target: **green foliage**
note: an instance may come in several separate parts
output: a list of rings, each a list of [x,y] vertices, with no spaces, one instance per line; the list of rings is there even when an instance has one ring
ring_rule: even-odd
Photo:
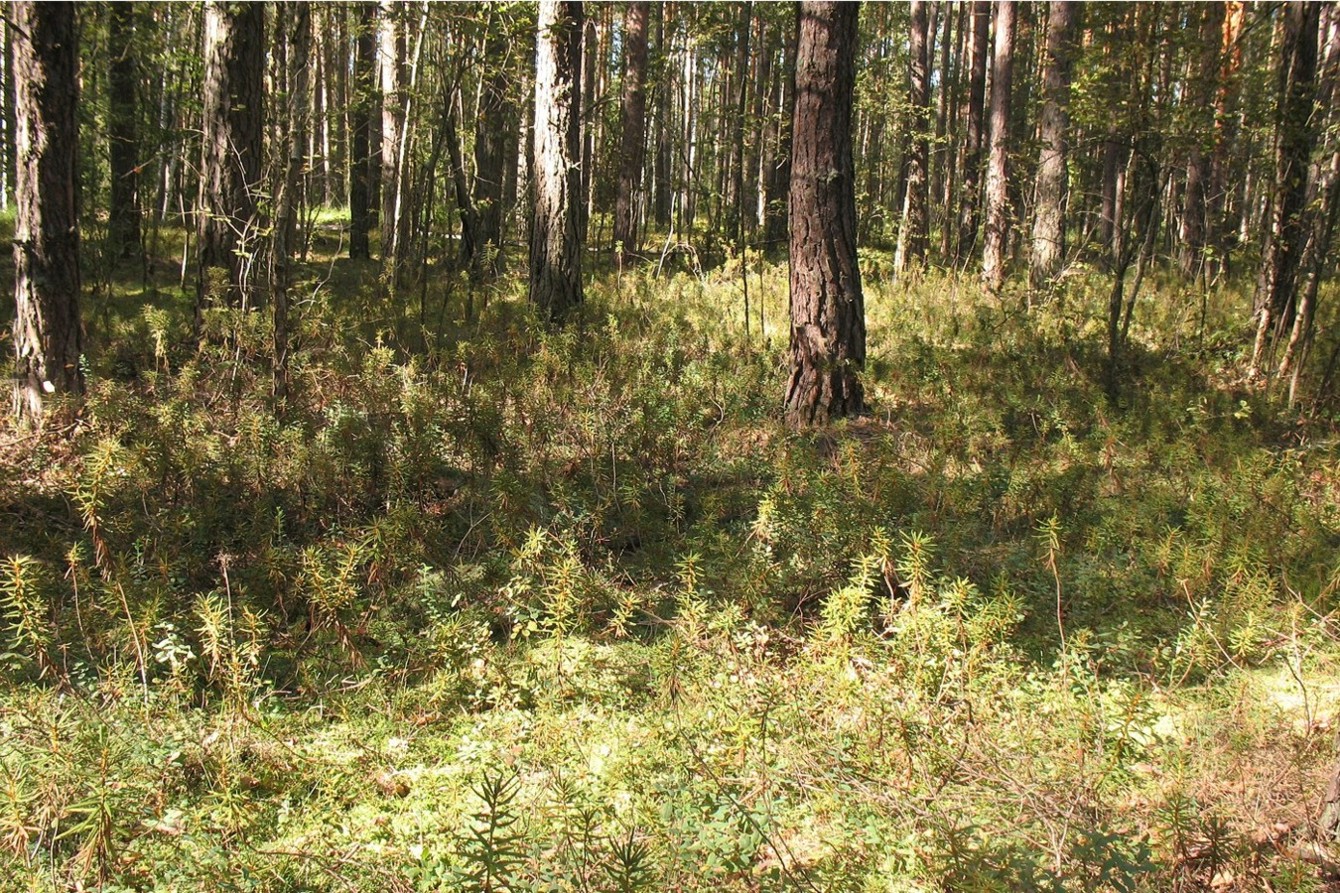
[[[507,279],[469,320],[423,338],[415,308],[396,308],[356,280],[316,283],[298,319],[287,401],[272,401],[265,313],[211,312],[200,349],[184,346],[186,311],[171,295],[95,324],[91,390],[79,429],[37,437],[0,481],[2,647],[7,672],[0,715],[0,887],[139,889],[362,890],[1147,890],[1207,888],[1228,876],[1304,890],[1315,878],[1280,845],[1263,854],[1253,837],[1301,813],[1331,759],[1324,724],[1340,703],[1334,687],[1340,515],[1332,433],[1321,421],[1299,426],[1236,385],[1229,293],[1212,298],[1204,351],[1187,354],[1198,320],[1153,307],[1132,333],[1130,384],[1117,404],[1102,389],[1102,288],[1079,278],[1065,305],[1021,319],[983,302],[952,275],[899,286],[869,277],[871,416],[805,435],[779,425],[776,388],[783,359],[785,269],[765,265],[759,289],[771,340],[745,338],[737,282],[726,274],[595,276],[583,317],[570,332],[544,332]]]

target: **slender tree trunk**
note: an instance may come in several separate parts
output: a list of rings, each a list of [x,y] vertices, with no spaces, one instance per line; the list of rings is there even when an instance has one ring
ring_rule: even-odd
[[[790,374],[786,392],[785,416],[793,428],[826,423],[832,418],[859,414],[863,409],[863,390],[858,376],[865,363],[865,319],[856,247],[855,190],[851,130],[859,4],[806,1],[799,8],[790,200],[791,244],[790,275]]]
[[[198,207],[199,282],[197,292],[197,326],[205,308],[221,303],[246,309],[257,304],[259,246],[262,232],[257,204],[263,135],[264,7],[257,3],[209,1],[205,7],[205,84],[201,197]]]
[[[16,356],[13,408],[18,417],[41,421],[45,396],[52,393],[83,394],[84,382],[80,364],[83,334],[80,313],[80,283],[76,153],[78,142],[75,9],[73,3],[13,2],[11,37],[16,88],[15,107],[17,156],[14,248],[16,312],[12,330]]]
[[[990,150],[985,191],[986,222],[983,255],[983,282],[989,292],[997,293],[1004,283],[1007,242],[1009,231],[1008,158],[1010,139],[1011,105],[1016,0],[997,0],[995,20],[995,37],[992,68],[990,115]]]
[[[3,151],[0,155],[0,210],[8,210],[15,186],[11,175],[16,166],[15,138],[16,106],[14,80],[14,35],[10,17],[6,16],[0,24],[4,35],[3,64],[3,84],[0,90],[0,124],[3,128],[4,138]]]
[[[672,162],[672,130],[670,126],[672,111],[672,104],[670,52],[665,24],[670,3],[657,3],[656,44],[658,71],[655,89],[656,103],[655,128],[655,147],[653,165],[653,178],[655,182],[653,193],[653,218],[658,226],[670,228],[673,199]]]
[[[1219,77],[1214,109],[1215,117],[1214,144],[1210,165],[1210,182],[1207,197],[1205,242],[1213,251],[1215,273],[1223,270],[1227,264],[1228,250],[1227,237],[1235,229],[1226,218],[1231,151],[1237,141],[1238,71],[1241,61],[1241,50],[1238,38],[1241,30],[1244,5],[1236,0],[1224,3],[1221,51],[1222,66]]]
[[[1049,10],[1046,45],[1046,64],[1043,76],[1043,104],[1039,128],[1042,146],[1038,165],[1030,281],[1034,290],[1050,286],[1060,271],[1064,259],[1066,211],[1068,192],[1067,144],[1069,125],[1068,110],[1077,8],[1078,4],[1070,0],[1052,0]]]
[[[1281,52],[1274,183],[1271,215],[1256,292],[1257,329],[1251,364],[1252,373],[1259,373],[1280,334],[1289,330],[1294,323],[1298,263],[1307,231],[1305,204],[1308,165],[1315,138],[1313,114],[1317,60],[1317,34],[1320,5],[1296,0],[1286,5]]]
[[[137,123],[138,107],[136,93],[139,81],[138,56],[133,44],[135,6],[127,2],[112,2],[110,6],[108,42],[111,59],[109,78],[108,139],[110,150],[110,194],[108,231],[109,247],[113,256],[122,259],[142,257],[138,129]]]
[[[379,219],[381,231],[381,256],[384,279],[393,284],[399,275],[395,268],[399,253],[399,210],[402,198],[400,159],[404,120],[401,70],[404,64],[405,48],[400,19],[400,5],[394,0],[380,0],[377,19],[378,62],[381,103],[380,177],[379,181],[381,204]]]
[[[305,114],[312,39],[311,4],[289,0],[278,7],[276,16],[281,32],[276,43],[276,52],[283,54],[278,63],[285,79],[284,99],[285,103],[280,156],[284,161],[275,192],[276,216],[272,249],[274,369],[274,392],[277,400],[285,401],[288,391],[289,317],[289,293],[292,286],[292,258],[298,242],[298,203],[302,185],[307,122]]]
[[[1180,270],[1188,278],[1197,277],[1202,269],[1207,238],[1207,204],[1206,193],[1210,178],[1210,170],[1213,147],[1205,145],[1209,141],[1200,134],[1213,135],[1213,125],[1215,84],[1219,70],[1219,48],[1224,19],[1224,6],[1219,3],[1207,3],[1200,6],[1201,23],[1200,32],[1201,50],[1197,71],[1193,112],[1199,124],[1188,154],[1186,180],[1177,257]]]
[[[975,0],[971,8],[972,22],[971,55],[968,96],[965,157],[964,161],[957,248],[957,263],[962,266],[974,252],[979,226],[979,191],[981,178],[986,75],[989,46],[989,32],[991,17],[991,0]]]
[[[581,234],[579,214],[582,180],[578,161],[582,149],[581,130],[583,3],[541,0],[538,24],[534,110],[532,169],[534,204],[530,249],[530,298],[547,321],[561,324],[583,300],[581,273]]]
[[[788,221],[789,205],[788,194],[791,177],[792,157],[792,137],[793,115],[787,113],[795,107],[795,77],[782,76],[782,93],[779,109],[778,133],[775,145],[775,153],[770,161],[766,192],[765,232],[764,239],[767,246],[779,246],[787,244],[789,227]],[[791,71],[795,63],[797,49],[795,36],[784,46],[782,72]]]
[[[635,0],[626,6],[624,21],[624,77],[621,110],[621,132],[620,169],[613,235],[625,257],[631,257],[639,251],[638,213],[645,148],[645,95],[644,88],[647,59],[647,29],[650,4],[644,0]]]
[[[370,259],[369,231],[372,223],[372,179],[375,160],[371,153],[371,137],[375,87],[375,4],[370,2],[358,3],[358,21],[356,34],[354,103],[351,111],[353,124],[351,157],[349,161],[349,186],[351,230],[349,255],[351,259]]]
[[[508,154],[506,150],[516,125],[508,103],[507,86],[514,73],[508,62],[509,48],[500,23],[495,20],[489,24],[489,32],[485,40],[485,55],[488,73],[481,84],[480,109],[474,147],[475,174],[472,203],[477,231],[469,257],[463,257],[476,275],[491,278],[498,274],[502,253],[502,229],[505,169]]]
[[[729,155],[725,171],[727,188],[722,190],[726,205],[724,219],[726,235],[735,242],[737,247],[743,243],[743,223],[745,214],[743,204],[745,153],[745,131],[749,82],[749,66],[753,2],[744,2],[737,5],[738,17],[735,30],[736,52],[732,66],[731,93],[724,108],[730,108]]]
[[[930,127],[928,24],[927,0],[912,0],[910,7],[909,78],[909,100],[911,108],[911,149],[908,155],[908,171],[902,218],[895,257],[895,269],[901,272],[910,268],[921,268],[925,263],[928,240],[928,182]]]

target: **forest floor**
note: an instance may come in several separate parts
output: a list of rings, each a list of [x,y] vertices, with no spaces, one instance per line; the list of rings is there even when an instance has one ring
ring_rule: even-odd
[[[779,423],[786,340],[786,268],[751,257],[710,272],[600,269],[579,322],[547,334],[526,305],[519,276],[477,289],[445,274],[390,298],[374,265],[326,258],[327,236],[302,270],[288,400],[272,400],[267,314],[211,311],[198,349],[171,258],[88,283],[89,397],[78,417],[58,409],[43,433],[0,427],[0,890],[495,891],[1331,890],[1340,849],[1314,835],[1334,763],[1340,696],[1340,473],[1335,416],[1291,410],[1244,383],[1248,295],[1231,286],[1201,292],[1158,279],[1139,296],[1115,394],[1107,384],[1103,275],[1080,270],[1051,302],[1026,312],[1018,295],[988,301],[972,281],[941,273],[894,284],[885,253],[865,252],[870,415],[820,433],[792,434]]]

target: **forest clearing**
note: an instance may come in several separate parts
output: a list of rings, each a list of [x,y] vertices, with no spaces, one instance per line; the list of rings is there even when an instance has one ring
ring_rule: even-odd
[[[1340,3],[595,3],[209,2],[7,4],[0,228],[15,248],[0,258],[12,400],[0,424],[0,890],[29,891],[1027,891],[1320,891],[1340,889],[1340,315],[1334,236],[1340,202]]]

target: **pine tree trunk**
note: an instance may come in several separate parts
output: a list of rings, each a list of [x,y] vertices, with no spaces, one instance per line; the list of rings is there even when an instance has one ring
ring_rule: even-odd
[[[352,149],[349,161],[349,186],[351,230],[349,255],[351,259],[370,259],[369,233],[372,223],[372,180],[374,160],[371,150],[371,137],[375,87],[375,3],[363,2],[358,5],[358,19],[354,65],[355,91],[352,113]]]
[[[263,136],[264,6],[255,3],[212,0],[205,5],[205,86],[200,201],[198,205],[199,276],[197,294],[197,326],[205,309],[218,304],[247,308],[257,304],[259,246],[262,233],[257,205]]]
[[[492,278],[498,274],[502,251],[502,228],[505,169],[509,139],[515,124],[509,108],[507,88],[513,72],[507,63],[509,47],[499,21],[491,21],[485,43],[486,68],[489,73],[481,84],[480,106],[474,144],[475,175],[472,198],[475,230],[470,256],[462,258],[476,275]]]
[[[1208,3],[1200,6],[1201,22],[1200,33],[1201,51],[1197,66],[1193,111],[1198,123],[1188,155],[1185,190],[1180,225],[1180,236],[1177,253],[1178,265],[1183,275],[1189,278],[1198,276],[1203,266],[1207,237],[1207,188],[1209,184],[1212,149],[1203,135],[1213,134],[1214,98],[1216,81],[1219,70],[1219,43],[1223,25],[1224,7],[1219,3]]]
[[[910,8],[909,69],[909,99],[911,110],[911,147],[908,156],[908,169],[902,219],[895,257],[895,269],[900,272],[910,268],[919,268],[924,265],[928,238],[928,179],[930,131],[928,13],[926,0],[912,0]]]
[[[402,200],[401,170],[399,163],[404,120],[401,70],[404,64],[405,48],[399,20],[401,6],[394,0],[380,0],[377,19],[377,52],[381,101],[380,175],[379,180],[381,204],[379,219],[381,231],[381,257],[384,281],[394,284],[399,276],[396,268],[400,250],[399,213]]]
[[[1009,231],[1008,158],[1011,133],[1011,101],[1015,28],[1015,0],[998,0],[995,18],[995,37],[992,67],[990,113],[990,148],[984,198],[986,223],[983,253],[983,282],[990,293],[998,292],[1004,283],[1007,242]]]
[[[620,168],[613,236],[625,257],[635,255],[640,248],[638,228],[638,201],[640,196],[645,146],[645,95],[644,88],[647,59],[647,29],[650,4],[644,0],[635,0],[626,7],[624,22],[624,47],[625,59],[621,114],[621,131]]]
[[[274,368],[273,372],[275,397],[282,402],[288,395],[289,320],[289,292],[292,285],[292,259],[298,240],[298,203],[302,185],[307,122],[305,114],[312,38],[311,4],[291,1],[277,6],[276,19],[280,33],[275,52],[284,54],[278,60],[285,79],[284,99],[286,104],[279,157],[284,160],[275,191],[276,214],[272,250]]]
[[[979,191],[981,182],[986,73],[989,50],[989,31],[991,16],[991,0],[975,0],[972,5],[971,64],[969,78],[966,136],[967,145],[963,167],[958,239],[956,251],[957,262],[961,267],[974,252],[980,221]]]
[[[132,43],[135,7],[129,2],[114,2],[110,4],[108,41],[111,60],[109,79],[108,139],[110,151],[110,190],[108,232],[109,248],[112,256],[122,259],[138,258],[143,254],[139,189],[139,155],[136,93],[139,81],[138,58]]]
[[[851,132],[858,3],[804,2],[800,4],[795,80],[790,197],[791,254],[790,261],[790,372],[785,401],[786,420],[794,427],[825,424],[832,418],[855,415],[863,410],[863,390],[858,376],[865,362],[865,322],[856,246],[855,192]]]
[[[1305,205],[1308,166],[1315,138],[1313,114],[1317,60],[1317,35],[1320,4],[1294,0],[1286,5],[1279,75],[1279,98],[1272,207],[1256,292],[1257,329],[1250,370],[1258,374],[1281,334],[1289,330],[1294,323],[1297,272],[1307,228]]]
[[[13,407],[18,417],[40,421],[47,393],[83,394],[84,382],[80,364],[82,351],[76,151],[78,143],[75,8],[72,3],[16,2],[11,5],[13,21],[10,33],[15,81],[16,193],[14,248],[16,312],[13,327],[16,362]]]
[[[1068,185],[1067,146],[1069,123],[1068,107],[1077,4],[1071,0],[1052,0],[1049,8],[1046,44],[1046,64],[1043,75],[1043,104],[1039,128],[1042,146],[1038,165],[1030,281],[1032,288],[1040,289],[1050,286],[1060,271],[1064,259],[1066,212]]]
[[[579,162],[581,150],[581,102],[583,3],[541,0],[538,24],[534,110],[532,183],[534,204],[530,249],[530,299],[548,322],[561,324],[582,301],[580,217],[582,177]]]
[[[653,195],[653,217],[658,226],[670,228],[673,199],[672,164],[672,130],[670,126],[672,111],[670,76],[670,50],[666,34],[665,23],[670,3],[657,3],[656,40],[659,72],[656,80],[655,153],[653,168],[655,185]]]

